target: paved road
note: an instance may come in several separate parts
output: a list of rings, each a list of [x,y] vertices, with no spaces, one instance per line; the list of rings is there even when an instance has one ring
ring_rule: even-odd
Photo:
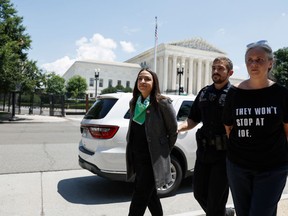
[[[64,170],[79,169],[77,160],[78,150],[78,143],[81,137],[80,130],[80,117],[76,118],[42,117],[35,116],[32,120],[30,116],[21,116],[19,120],[12,123],[0,124],[0,134],[1,132],[0,147],[1,160],[0,167],[0,173],[4,174],[7,173],[35,172],[40,171],[51,171]],[[49,122],[40,122],[44,118],[49,118]]]

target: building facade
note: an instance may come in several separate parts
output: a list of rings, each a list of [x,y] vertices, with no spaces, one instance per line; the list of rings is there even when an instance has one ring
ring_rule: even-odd
[[[79,75],[85,78],[88,85],[87,93],[89,98],[95,98],[96,92],[98,96],[103,89],[110,87],[114,87],[121,84],[124,88],[129,87],[133,89],[137,74],[140,69],[140,64],[124,63],[113,62],[97,61],[92,61],[88,60],[86,61],[75,61],[71,67],[67,70],[63,77],[66,81],[75,75]],[[97,83],[97,89],[96,86],[96,81]]]
[[[156,72],[158,75],[160,82],[160,88],[162,93],[179,93],[179,88],[182,87],[184,93],[196,95],[200,89],[207,85],[212,83],[211,74],[212,63],[215,58],[221,56],[226,56],[226,53],[209,44],[202,39],[192,39],[190,40],[186,40],[165,44],[158,45],[156,55],[157,61]],[[155,61],[154,57],[155,57],[154,49],[153,48],[126,61],[126,62],[139,64],[143,66],[150,66],[153,70]],[[231,77],[231,83],[238,82],[239,80]]]
[[[221,56],[226,56],[226,53],[216,48],[202,39],[191,39],[165,44],[163,43],[157,46],[156,53],[154,47],[122,63],[112,62],[90,61],[76,61],[63,76],[67,80],[77,74],[86,78],[89,87],[87,94],[91,97],[95,97],[95,91],[98,94],[104,89],[110,86],[115,87],[118,83],[125,87],[129,87],[133,88],[137,73],[138,73],[141,67],[148,67],[154,70],[155,68],[159,79],[161,92],[167,94],[179,94],[179,92],[185,94],[193,94],[195,95],[205,86],[212,83],[211,74],[212,63],[215,58]],[[95,88],[95,70],[99,72],[99,81],[97,84],[97,88]],[[233,75],[230,79],[231,83],[236,83],[241,81],[241,79],[233,78]],[[155,55],[157,60],[155,62]]]

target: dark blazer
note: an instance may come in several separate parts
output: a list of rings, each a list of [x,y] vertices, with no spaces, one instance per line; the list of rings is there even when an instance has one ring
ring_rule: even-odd
[[[145,127],[147,140],[150,153],[155,180],[156,186],[157,188],[162,186],[171,182],[172,180],[170,165],[170,153],[172,149],[175,144],[177,137],[177,123],[175,111],[172,105],[171,99],[167,98],[158,102],[158,109],[152,106],[149,106],[146,111]],[[131,111],[131,116],[128,130],[126,139],[127,139],[126,155],[127,177],[127,181],[133,181],[135,173],[133,160],[132,153],[132,141],[130,136],[131,122],[133,118],[133,114]],[[130,111],[134,110],[130,101]]]

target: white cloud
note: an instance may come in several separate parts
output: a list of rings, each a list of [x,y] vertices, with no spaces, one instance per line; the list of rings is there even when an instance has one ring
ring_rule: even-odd
[[[82,60],[86,59],[95,60],[114,61],[116,58],[114,51],[117,47],[117,43],[111,39],[105,38],[100,34],[94,34],[92,38],[88,39],[85,36],[76,41],[77,50],[76,48],[77,55],[75,59],[71,59],[67,56],[50,63],[43,64],[41,67],[50,72],[54,71],[56,74],[63,75],[74,62],[78,60]],[[132,43],[129,50],[129,43],[126,44],[125,45],[127,53],[133,49]],[[125,50],[122,44],[121,45],[123,50]]]
[[[132,43],[131,42],[121,41],[120,40],[120,44],[121,46],[123,51],[129,53],[135,52],[135,49]]]
[[[67,70],[74,62],[75,61],[71,59],[67,56],[64,57],[55,61],[51,63],[47,63],[40,66],[43,68],[47,71],[50,72],[54,72],[62,76]]]
[[[286,13],[284,12],[281,14],[284,18],[286,15]]]
[[[99,60],[114,61],[116,57],[116,56],[113,51],[113,50],[117,48],[117,44],[113,40],[108,38],[108,39],[104,38],[102,35],[98,34],[94,34],[92,38],[88,40],[88,39],[84,37],[77,41],[76,42],[77,47],[78,45],[77,52],[77,58],[78,60],[89,59]]]

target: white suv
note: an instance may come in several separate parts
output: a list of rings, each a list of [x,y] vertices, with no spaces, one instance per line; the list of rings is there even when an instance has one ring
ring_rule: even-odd
[[[83,168],[88,170],[97,175],[111,180],[126,181],[126,161],[125,157],[126,149],[126,135],[130,117],[129,108],[129,102],[132,97],[132,93],[115,93],[111,94],[106,94],[98,96],[96,101],[86,114],[81,122],[81,129],[82,137],[79,144],[79,165]],[[192,175],[194,167],[196,154],[196,146],[195,132],[199,126],[187,132],[181,132],[171,153],[171,167],[173,182],[169,185],[158,189],[159,196],[163,197],[173,195],[176,191],[183,179]],[[187,118],[192,104],[196,96],[186,96],[168,95],[173,101],[173,105],[177,115],[177,121],[180,123]]]

